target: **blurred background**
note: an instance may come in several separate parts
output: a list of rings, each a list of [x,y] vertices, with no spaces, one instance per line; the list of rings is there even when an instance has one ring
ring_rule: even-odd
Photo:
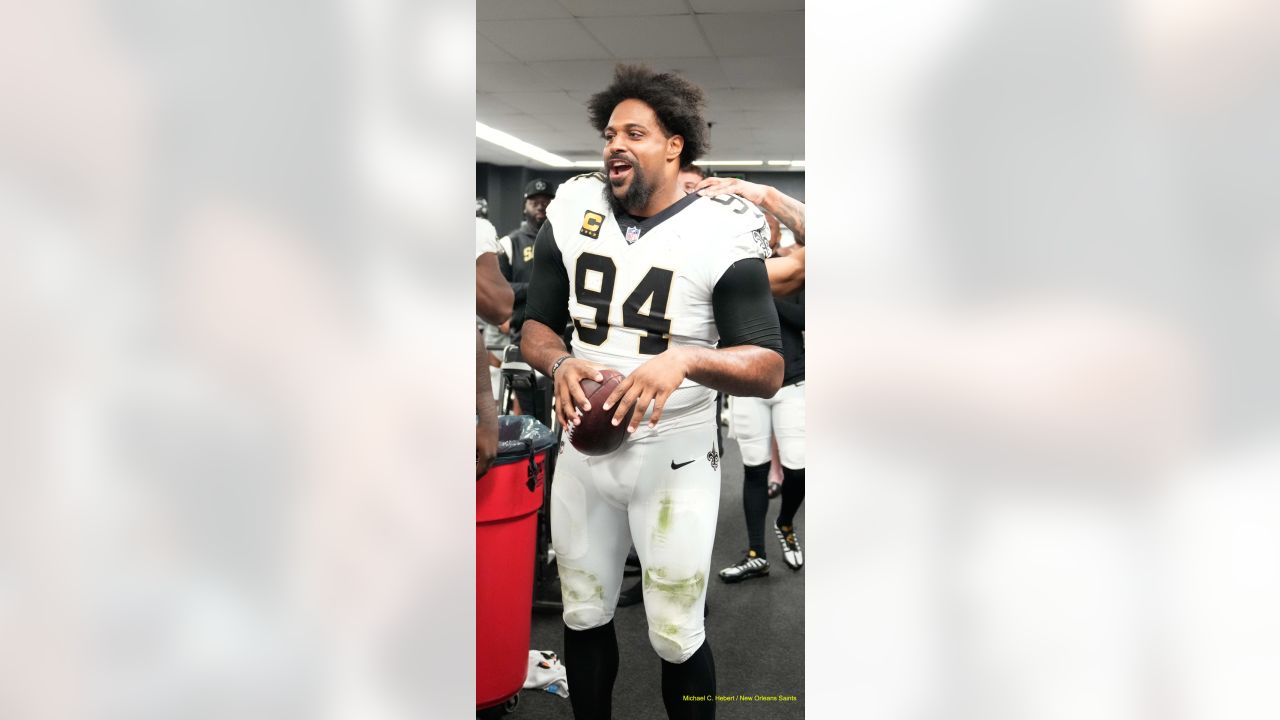
[[[472,442],[468,395],[442,368],[465,363],[468,321],[442,319],[436,309],[471,298],[471,284],[451,282],[469,262],[470,219],[438,210],[470,205],[474,11],[466,5],[444,10],[401,1],[169,3],[145,0],[57,0],[36,5],[6,3],[0,11],[0,298],[3,338],[0,543],[0,716],[11,718],[421,718],[428,704],[446,718],[466,713],[472,698],[441,691],[471,682],[469,675],[431,682],[449,667],[471,665],[473,564],[467,540],[441,558],[449,514],[471,527],[470,453],[442,451]]]
[[[1277,224],[1274,181],[1280,17],[1274,4],[1255,2],[1027,2],[944,0],[935,2],[851,3],[808,12],[808,191],[815,233],[810,381],[832,380],[842,391],[816,395],[809,408],[810,448],[816,481],[810,516],[809,626],[844,639],[839,663],[817,663],[811,642],[807,677],[811,707],[840,703],[850,717],[977,718],[1265,718],[1280,712],[1280,694],[1268,677],[1280,658],[1280,628],[1271,609],[1280,598],[1276,504],[1280,467]],[[837,559],[818,555],[839,547],[840,573],[821,572]]]

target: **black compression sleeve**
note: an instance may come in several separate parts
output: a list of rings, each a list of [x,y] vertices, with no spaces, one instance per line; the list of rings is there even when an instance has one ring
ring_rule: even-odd
[[[721,337],[720,347],[755,345],[775,350],[782,355],[781,333],[778,316],[770,290],[767,272],[763,260],[756,258],[738,260],[725,272],[715,286],[712,297],[714,318]]]
[[[568,324],[569,280],[560,251],[555,241],[550,222],[545,221],[536,238],[532,273],[527,291],[527,302],[525,306],[525,320],[535,320],[558,332]]]

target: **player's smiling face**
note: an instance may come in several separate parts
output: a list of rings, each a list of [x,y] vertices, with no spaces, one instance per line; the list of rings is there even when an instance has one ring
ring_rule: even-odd
[[[605,143],[603,156],[606,174],[613,194],[627,210],[638,212],[642,210],[652,195],[656,185],[667,174],[669,165],[677,162],[684,142],[680,136],[668,136],[651,107],[640,100],[626,99],[615,107],[603,132]]]

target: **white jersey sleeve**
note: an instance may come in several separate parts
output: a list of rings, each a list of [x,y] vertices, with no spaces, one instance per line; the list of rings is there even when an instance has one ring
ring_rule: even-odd
[[[485,253],[498,253],[500,250],[497,240],[496,228],[487,219],[476,217],[476,259]]]
[[[769,229],[762,212],[752,203],[736,195],[721,195],[708,198],[702,212],[708,240],[705,262],[700,265],[707,272],[701,279],[710,292],[728,268],[740,260],[753,258],[766,259],[772,255],[769,245]]]

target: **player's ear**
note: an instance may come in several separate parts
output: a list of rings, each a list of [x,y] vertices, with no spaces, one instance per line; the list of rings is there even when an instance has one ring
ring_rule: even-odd
[[[679,158],[683,150],[684,143],[684,139],[681,135],[675,134],[668,138],[668,144],[666,152],[666,157],[668,161]]]

